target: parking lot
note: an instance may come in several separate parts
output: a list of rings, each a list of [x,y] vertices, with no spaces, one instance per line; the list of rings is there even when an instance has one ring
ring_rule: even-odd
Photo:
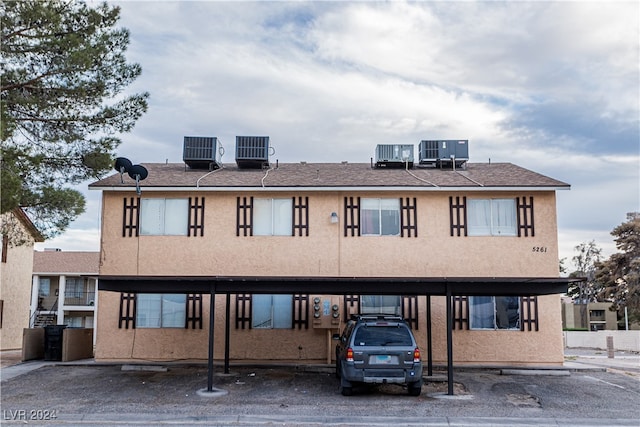
[[[439,370],[435,379],[426,379],[421,396],[412,398],[402,386],[386,385],[356,388],[354,396],[345,397],[340,394],[338,382],[330,368],[294,366],[232,366],[231,375],[221,375],[222,368],[217,366],[214,387],[227,393],[218,397],[204,397],[196,393],[207,386],[207,369],[201,365],[157,365],[126,370],[120,365],[99,365],[92,362],[69,364],[34,362],[43,365],[14,377],[2,380],[2,423],[88,425],[148,425],[171,424],[230,425],[476,425],[557,425],[638,426],[640,409],[640,373],[631,368],[610,370],[571,359],[565,369],[549,371],[502,371],[498,369],[455,369],[455,396],[446,396],[445,372]]]

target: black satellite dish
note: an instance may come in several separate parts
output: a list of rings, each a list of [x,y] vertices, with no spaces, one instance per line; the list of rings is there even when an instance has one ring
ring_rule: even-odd
[[[133,179],[139,181],[144,180],[148,176],[148,172],[146,168],[141,165],[133,165],[129,167],[127,171],[129,176]]]
[[[121,183],[125,184],[124,181],[123,176],[125,172],[128,173],[129,177],[136,181],[136,191],[139,196],[141,192],[140,189],[139,182],[147,178],[148,172],[146,168],[141,165],[133,165],[129,159],[122,157],[117,157],[114,164],[114,169],[120,173],[121,179]]]
[[[116,171],[120,173],[121,179],[121,183],[124,183],[123,176],[123,174],[129,170],[132,166],[132,162],[128,159],[123,157],[118,157],[115,161],[114,168]]]

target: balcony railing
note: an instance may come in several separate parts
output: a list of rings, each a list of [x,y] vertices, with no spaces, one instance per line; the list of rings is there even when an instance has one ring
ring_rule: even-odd
[[[85,292],[78,292],[72,291],[70,292],[65,292],[64,305],[81,306],[93,306],[95,301],[95,291]]]

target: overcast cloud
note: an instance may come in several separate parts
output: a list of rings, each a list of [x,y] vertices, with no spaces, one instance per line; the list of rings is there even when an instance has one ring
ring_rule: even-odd
[[[640,210],[640,145],[639,2],[629,2],[239,2],[109,2],[121,6],[121,25],[131,31],[128,60],[142,64],[143,74],[130,89],[134,92],[150,91],[150,107],[131,134],[124,135],[119,154],[135,162],[182,162],[182,140],[185,135],[218,136],[227,149],[223,162],[232,163],[236,135],[269,135],[279,162],[369,162],[377,143],[417,144],[422,139],[469,139],[471,162],[510,162],[572,184],[572,190],[558,192],[560,257],[572,258],[574,245],[594,239],[607,255],[616,250],[609,232],[625,220],[627,212]],[[81,188],[88,196],[88,210],[65,235],[37,246],[77,250],[99,250],[99,193]]]

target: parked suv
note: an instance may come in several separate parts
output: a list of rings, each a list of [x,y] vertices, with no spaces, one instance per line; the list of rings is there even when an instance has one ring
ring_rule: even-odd
[[[336,376],[340,379],[341,393],[347,397],[352,394],[353,383],[388,383],[407,384],[409,394],[413,396],[420,396],[422,385],[422,365],[419,348],[413,335],[408,325],[401,317],[384,315],[364,315],[356,317],[349,321],[341,335],[336,334],[333,338],[339,341],[336,347]]]

